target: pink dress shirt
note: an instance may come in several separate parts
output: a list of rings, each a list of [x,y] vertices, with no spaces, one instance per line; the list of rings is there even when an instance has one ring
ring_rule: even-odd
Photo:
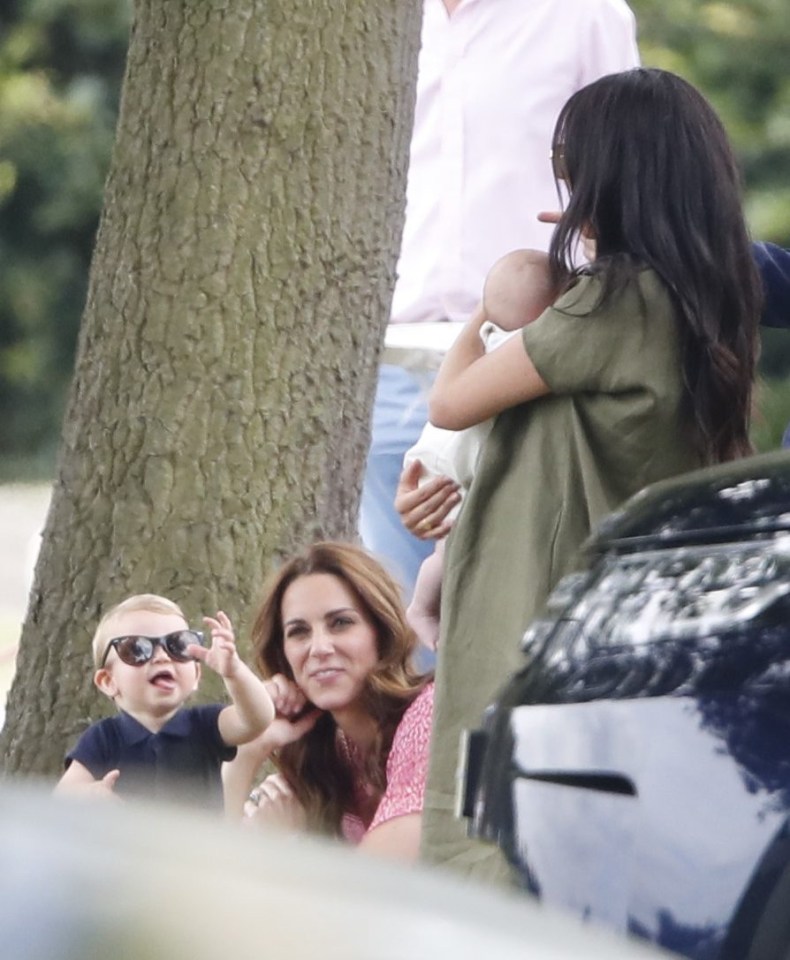
[[[495,260],[512,249],[523,247],[547,248],[552,228],[535,221],[538,211],[558,209],[558,202],[549,158],[552,133],[559,110],[574,91],[603,75],[639,65],[634,18],[624,0],[463,0],[450,17],[442,0],[425,0],[416,107],[407,192],[407,212],[392,313],[392,323],[466,319],[480,298],[484,276]]]

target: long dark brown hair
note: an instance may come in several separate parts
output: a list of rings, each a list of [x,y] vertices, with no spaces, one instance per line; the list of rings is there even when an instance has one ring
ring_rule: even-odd
[[[378,562],[362,549],[350,544],[320,541],[285,563],[265,586],[263,598],[252,628],[252,639],[257,668],[266,678],[278,673],[294,679],[284,652],[282,603],[285,592],[296,579],[313,574],[330,574],[340,579],[353,594],[374,626],[377,642],[378,664],[368,678],[363,705],[378,727],[378,734],[366,766],[367,777],[376,790],[383,791],[386,785],[386,763],[395,731],[406,709],[430,679],[413,668],[411,660],[417,640],[406,620],[399,587]],[[324,713],[310,732],[300,740],[281,749],[275,761],[305,808],[310,829],[339,836],[343,814],[353,812],[354,794],[351,771],[338,750],[336,723],[330,713]]]
[[[602,275],[604,301],[628,278],[645,265],[652,267],[668,287],[679,316],[686,405],[698,452],[704,464],[725,461],[752,452],[748,435],[762,295],[742,211],[740,176],[725,130],[709,103],[694,87],[672,73],[654,69],[637,69],[601,78],[573,95],[561,111],[552,141],[556,175],[569,187],[569,202],[555,232],[549,253],[555,278],[567,278],[579,234],[588,230],[595,238],[598,255],[589,269]]]

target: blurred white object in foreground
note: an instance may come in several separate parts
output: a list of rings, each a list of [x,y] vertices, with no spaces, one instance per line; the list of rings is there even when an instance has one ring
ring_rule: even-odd
[[[660,960],[662,954],[540,908],[523,894],[506,895],[457,881],[451,876],[374,859],[330,842],[247,830],[191,813],[132,804],[55,800],[44,792],[7,785],[0,794],[0,938],[4,960],[84,960],[90,958],[165,960],[364,960],[525,960],[651,960]]]

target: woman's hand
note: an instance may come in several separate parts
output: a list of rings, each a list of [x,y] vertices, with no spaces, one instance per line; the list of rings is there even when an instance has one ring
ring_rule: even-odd
[[[421,539],[441,539],[448,534],[452,524],[446,521],[446,517],[459,502],[461,498],[459,485],[448,477],[434,477],[420,487],[419,480],[422,470],[422,465],[419,460],[415,460],[404,469],[399,480],[394,503],[404,525],[411,533]]]
[[[301,712],[306,704],[306,699],[300,688],[291,680],[283,674],[277,674],[263,683],[266,688],[274,704],[277,715],[292,718]]]
[[[260,738],[266,750],[266,759],[274,752],[290,743],[296,742],[312,729],[321,713],[318,709],[312,708],[304,712],[307,701],[301,689],[285,675],[277,674],[265,683],[275,705],[276,717]]]
[[[226,814],[232,818],[240,817],[251,786],[262,764],[281,748],[302,738],[312,729],[321,714],[319,710],[312,708],[303,713],[305,697],[292,681],[282,675],[277,675],[265,683],[276,708],[275,718],[257,738],[238,747],[236,758],[223,764],[222,771]]]
[[[245,824],[268,827],[274,827],[291,831],[301,832],[306,829],[307,821],[304,808],[294,794],[292,788],[281,774],[274,774],[269,776],[257,787],[253,790],[244,806]]]
[[[265,741],[266,755],[261,762],[269,757],[273,753],[285,746],[299,740],[311,730],[323,711],[313,708],[303,715],[295,718],[282,717],[278,715],[259,739]]]
[[[253,757],[259,766],[268,759],[281,748],[302,738],[312,729],[321,714],[320,710],[311,708],[305,712],[306,698],[298,686],[282,674],[278,674],[264,683],[274,703],[276,711],[275,718],[257,739],[239,748],[239,754]]]

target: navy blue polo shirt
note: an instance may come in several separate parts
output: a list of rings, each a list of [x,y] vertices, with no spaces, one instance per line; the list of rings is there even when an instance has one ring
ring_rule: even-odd
[[[87,729],[66,758],[66,768],[73,759],[86,767],[97,780],[115,768],[121,771],[114,789],[118,796],[173,801],[203,808],[222,809],[221,762],[235,758],[236,748],[225,745],[219,733],[218,716],[224,707],[221,703],[180,709],[158,733],[152,733],[127,713],[102,720]]]

